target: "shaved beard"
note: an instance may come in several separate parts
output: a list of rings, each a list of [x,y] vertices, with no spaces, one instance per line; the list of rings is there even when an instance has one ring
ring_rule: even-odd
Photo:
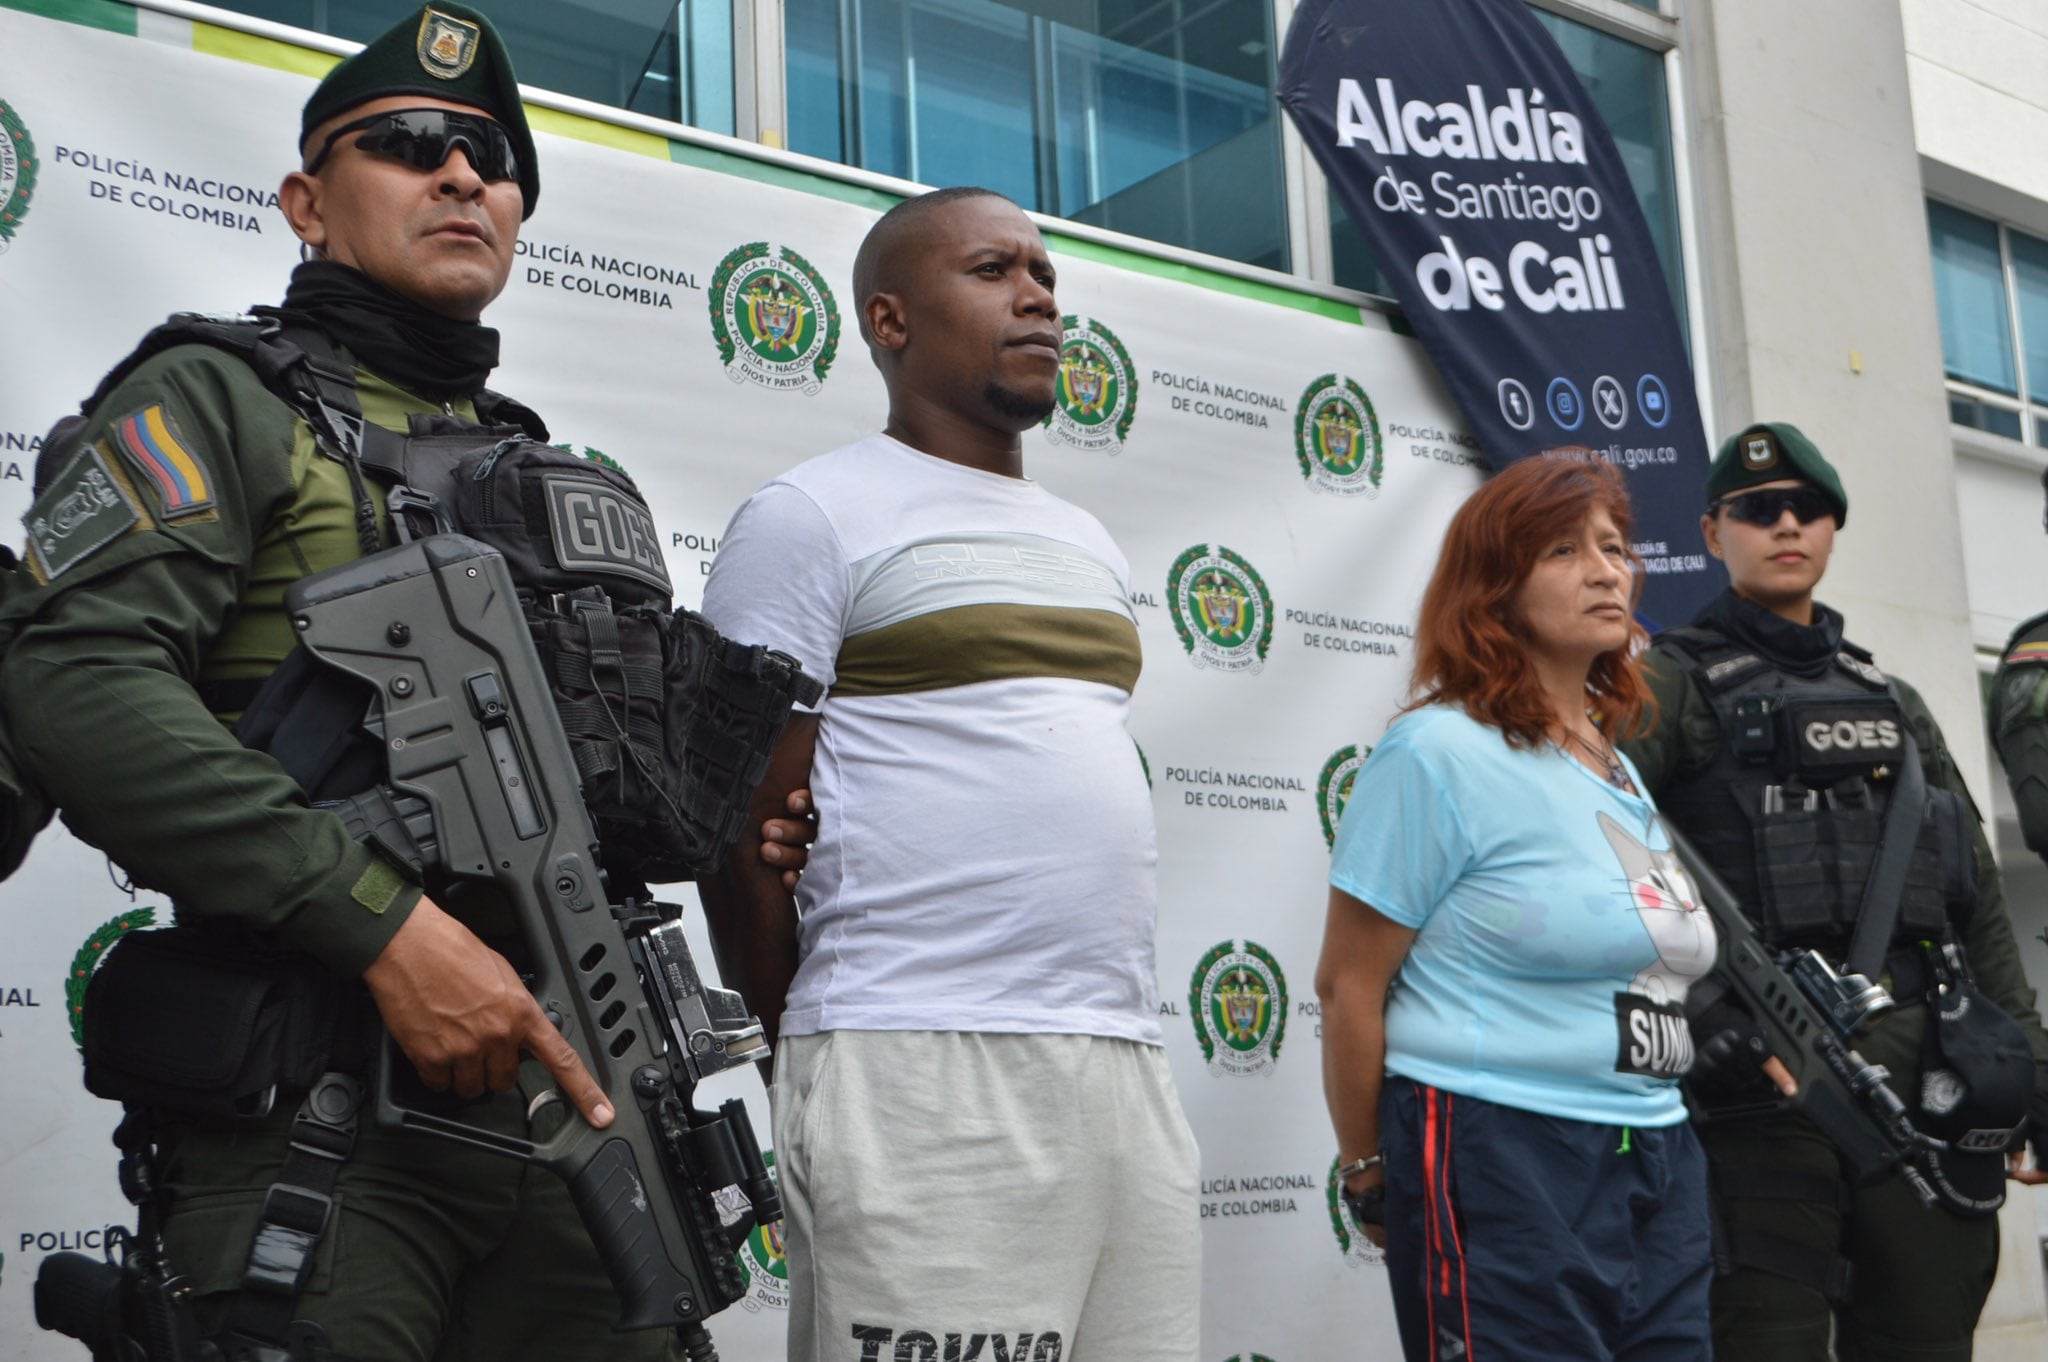
[[[1043,398],[1008,388],[991,381],[983,390],[982,398],[990,409],[1004,417],[1021,422],[1020,430],[1041,423],[1056,407],[1056,397],[1049,393]]]

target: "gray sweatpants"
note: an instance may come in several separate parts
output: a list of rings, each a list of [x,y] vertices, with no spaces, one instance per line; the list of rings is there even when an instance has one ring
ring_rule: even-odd
[[[1199,1158],[1161,1049],[1122,1040],[1076,1035],[841,1031],[782,1038],[776,1060],[775,1136],[790,1274],[790,1362],[1197,1362],[1200,1307]]]

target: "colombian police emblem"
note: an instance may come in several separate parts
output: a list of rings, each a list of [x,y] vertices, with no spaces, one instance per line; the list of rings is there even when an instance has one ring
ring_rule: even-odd
[[[783,1239],[783,1221],[779,1219],[764,1225],[756,1225],[736,1255],[747,1293],[739,1303],[748,1311],[757,1313],[765,1309],[787,1309],[791,1297]],[[774,1151],[763,1151],[763,1159],[772,1180],[776,1178]]]
[[[481,35],[480,26],[429,7],[422,17],[417,39],[416,50],[420,66],[430,75],[443,80],[457,79],[469,70],[477,53]]]
[[[75,954],[65,980],[65,1001],[73,1042],[82,1049],[82,1013],[87,984],[108,950],[120,937],[131,931],[151,927],[154,923],[154,909],[137,908],[116,916],[95,929]]]
[[[1384,445],[1374,406],[1358,382],[1337,374],[1326,374],[1311,382],[1297,404],[1294,444],[1302,474],[1314,488],[1341,494],[1377,495],[1384,469]]]
[[[1340,747],[1324,764],[1318,777],[1316,800],[1320,823],[1327,845],[1333,847],[1337,826],[1350,795],[1357,771],[1372,750],[1369,745],[1359,744]]]
[[[1129,355],[1114,333],[1100,322],[1070,313],[1062,318],[1062,345],[1056,383],[1056,405],[1044,421],[1050,440],[1091,451],[1119,454],[1134,422],[1137,397],[1136,375]]]
[[[1277,1060],[1284,1036],[1288,1001],[1284,976],[1275,957],[1254,942],[1239,940],[1221,942],[1201,958],[1192,976],[1189,999],[1192,1021],[1211,1074],[1245,1076],[1270,1072]]]
[[[25,124],[9,104],[0,99],[0,254],[7,249],[27,212],[36,182],[39,164],[33,142]]]
[[[714,337],[728,376],[736,383],[750,383],[776,391],[818,393],[835,358],[841,324],[836,303],[822,276],[804,257],[783,246],[756,241],[733,249],[718,265],[708,290]]]
[[[1326,1197],[1331,1225],[1341,1253],[1351,1267],[1385,1266],[1385,1251],[1372,1244],[1360,1230],[1341,1194],[1337,1171],[1340,1165],[1338,1158],[1333,1156],[1326,1179]]]
[[[1245,559],[1223,546],[1196,545],[1179,556],[1170,569],[1167,587],[1169,608],[1179,639],[1198,665],[1229,671],[1258,672],[1262,667],[1273,637],[1274,601],[1259,574]]]

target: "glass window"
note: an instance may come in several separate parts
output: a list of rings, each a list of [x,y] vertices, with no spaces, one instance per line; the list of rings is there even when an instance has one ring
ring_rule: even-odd
[[[734,131],[732,0],[492,0],[488,11],[515,58],[521,80],[529,85],[726,134]],[[224,8],[304,29],[367,43],[415,8],[408,0],[213,0]]]
[[[1678,210],[1663,57],[1657,53],[1547,12],[1537,11],[1535,15],[1562,51],[1608,125],[1644,215],[1682,323],[1685,313]]]
[[[843,64],[852,64],[843,54],[838,16],[843,0],[784,0],[786,116],[786,142],[791,150],[835,161],[846,160],[847,105],[851,94],[838,79]]]
[[[1609,127],[1647,221],[1682,327],[1686,316],[1678,212],[1663,58],[1653,51],[1546,12],[1537,10],[1534,15],[1557,43]],[[1332,249],[1337,283],[1371,292],[1387,292],[1383,278],[1357,229],[1334,200],[1332,204]]]
[[[1992,404],[1968,394],[1952,391],[1949,395],[1950,422],[2017,440],[2023,438],[2021,417],[2019,412],[2010,408]]]
[[[2001,393],[2017,394],[2010,314],[1997,224],[1945,204],[1929,201],[1928,208],[1931,251],[1945,369],[1949,378]]]
[[[2036,402],[2048,400],[2048,241],[2008,228],[2006,234],[2011,259],[2017,304],[2026,389]]]
[[[1284,271],[1288,264],[1271,0],[893,0],[789,0],[784,12],[791,149],[933,185],[978,184],[1001,191],[1030,209]]]
[[[1394,289],[1343,205],[1333,193],[1328,197],[1331,225],[1332,278],[1339,284],[1384,297],[1394,297]]]
[[[1952,422],[2048,449],[2048,240],[1932,199],[1927,204],[1931,257]]]

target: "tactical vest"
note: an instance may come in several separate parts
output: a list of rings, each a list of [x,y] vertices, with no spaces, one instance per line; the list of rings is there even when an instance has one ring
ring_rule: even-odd
[[[1748,910],[1760,936],[1773,947],[1810,947],[1839,960],[1851,936],[1900,762],[1907,759],[1908,722],[1895,692],[1881,672],[1862,657],[1843,650],[1819,676],[1805,677],[1781,671],[1753,647],[1715,631],[1685,627],[1660,634],[1653,646],[1681,663],[1714,712],[1719,731],[1712,759],[1703,769],[1680,776],[1657,795],[1660,810],[1693,842]],[[1904,884],[1895,942],[1937,938],[1952,919],[1962,926],[1976,903],[1968,808],[1955,794],[1931,786]]]
[[[199,342],[233,353],[311,427],[320,452],[344,468],[353,492],[358,548],[366,554],[382,547],[381,509],[402,538],[452,531],[481,540],[505,555],[576,760],[608,870],[620,891],[693,877],[714,867],[733,843],[792,701],[814,702],[821,690],[787,655],[725,641],[698,615],[671,607],[672,590],[651,511],[625,472],[547,445],[548,429],[530,409],[487,389],[474,398],[477,422],[447,413],[412,413],[404,434],[363,419],[353,372],[325,334],[259,308],[254,317],[173,316],[102,380],[81,411],[90,412],[145,359],[175,346]],[[382,757],[359,731],[368,699],[298,654],[263,679],[201,682],[199,691],[216,714],[240,714],[236,736],[276,757],[316,802],[345,799],[379,780]],[[68,445],[85,423],[82,415],[62,420],[46,441],[45,452]]]

